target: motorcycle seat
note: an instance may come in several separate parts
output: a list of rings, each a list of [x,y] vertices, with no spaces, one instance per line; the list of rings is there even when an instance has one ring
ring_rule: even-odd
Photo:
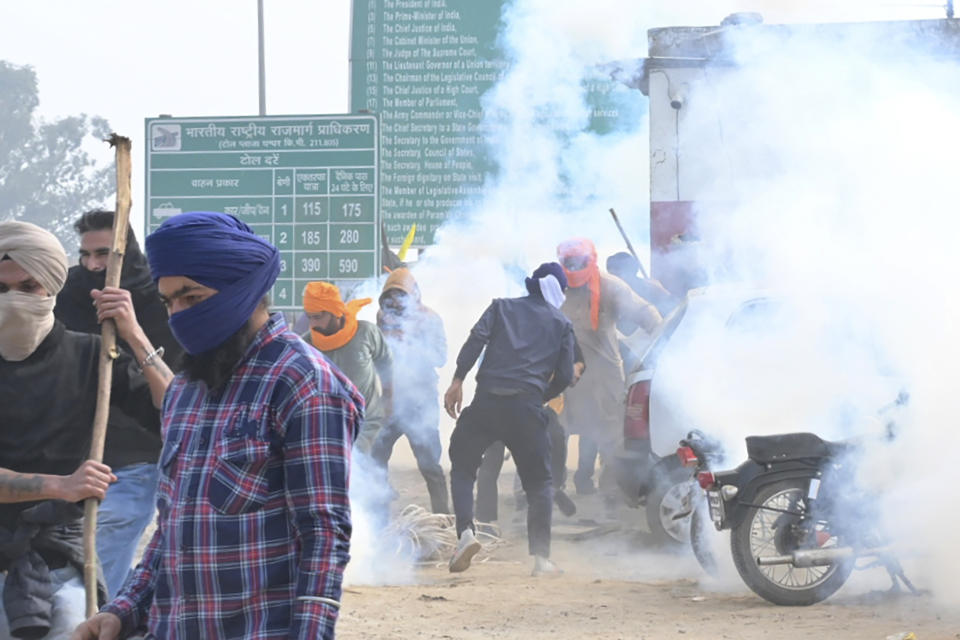
[[[762,464],[792,460],[816,458],[830,458],[835,457],[846,451],[849,445],[843,443],[826,441],[812,433],[790,433],[770,436],[751,436],[746,438],[748,457],[752,460]]]

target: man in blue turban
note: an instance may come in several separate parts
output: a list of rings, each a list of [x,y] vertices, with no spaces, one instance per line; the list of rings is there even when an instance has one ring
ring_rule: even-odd
[[[165,397],[161,419],[164,444],[159,460],[158,527],[138,566],[114,600],[76,630],[74,639],[119,638],[145,626],[151,637],[179,640],[202,637],[210,639],[333,638],[351,533],[348,488],[351,446],[362,420],[363,399],[346,378],[288,328],[281,314],[269,314],[267,294],[279,273],[278,250],[242,222],[226,214],[194,212],[171,217],[145,242],[152,275],[170,312],[170,329],[186,351],[184,369],[174,378]]]

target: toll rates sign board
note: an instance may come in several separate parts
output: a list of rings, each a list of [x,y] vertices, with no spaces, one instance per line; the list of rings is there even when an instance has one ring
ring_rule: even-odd
[[[315,280],[343,281],[368,278],[380,274],[378,185],[379,131],[375,115],[341,115],[331,116],[224,117],[208,118],[159,118],[146,120],[146,233],[152,232],[168,217],[187,211],[217,211],[234,215],[251,226],[254,231],[277,246],[281,253],[281,273],[271,295],[274,308],[292,310],[302,307],[302,293],[306,283]]]

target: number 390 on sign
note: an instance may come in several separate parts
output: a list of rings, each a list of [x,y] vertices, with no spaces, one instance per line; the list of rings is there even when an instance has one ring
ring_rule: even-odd
[[[301,258],[301,273],[318,273],[323,271],[323,260],[319,257],[313,257],[309,258]]]

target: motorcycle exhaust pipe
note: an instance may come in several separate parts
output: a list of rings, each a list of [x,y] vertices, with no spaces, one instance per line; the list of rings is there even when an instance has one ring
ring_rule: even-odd
[[[840,548],[798,550],[789,555],[760,557],[756,559],[758,566],[785,565],[791,565],[797,568],[806,568],[820,566],[827,566],[856,557],[864,557],[881,555],[886,551],[882,549],[872,549],[858,553],[851,547],[838,547]]]

